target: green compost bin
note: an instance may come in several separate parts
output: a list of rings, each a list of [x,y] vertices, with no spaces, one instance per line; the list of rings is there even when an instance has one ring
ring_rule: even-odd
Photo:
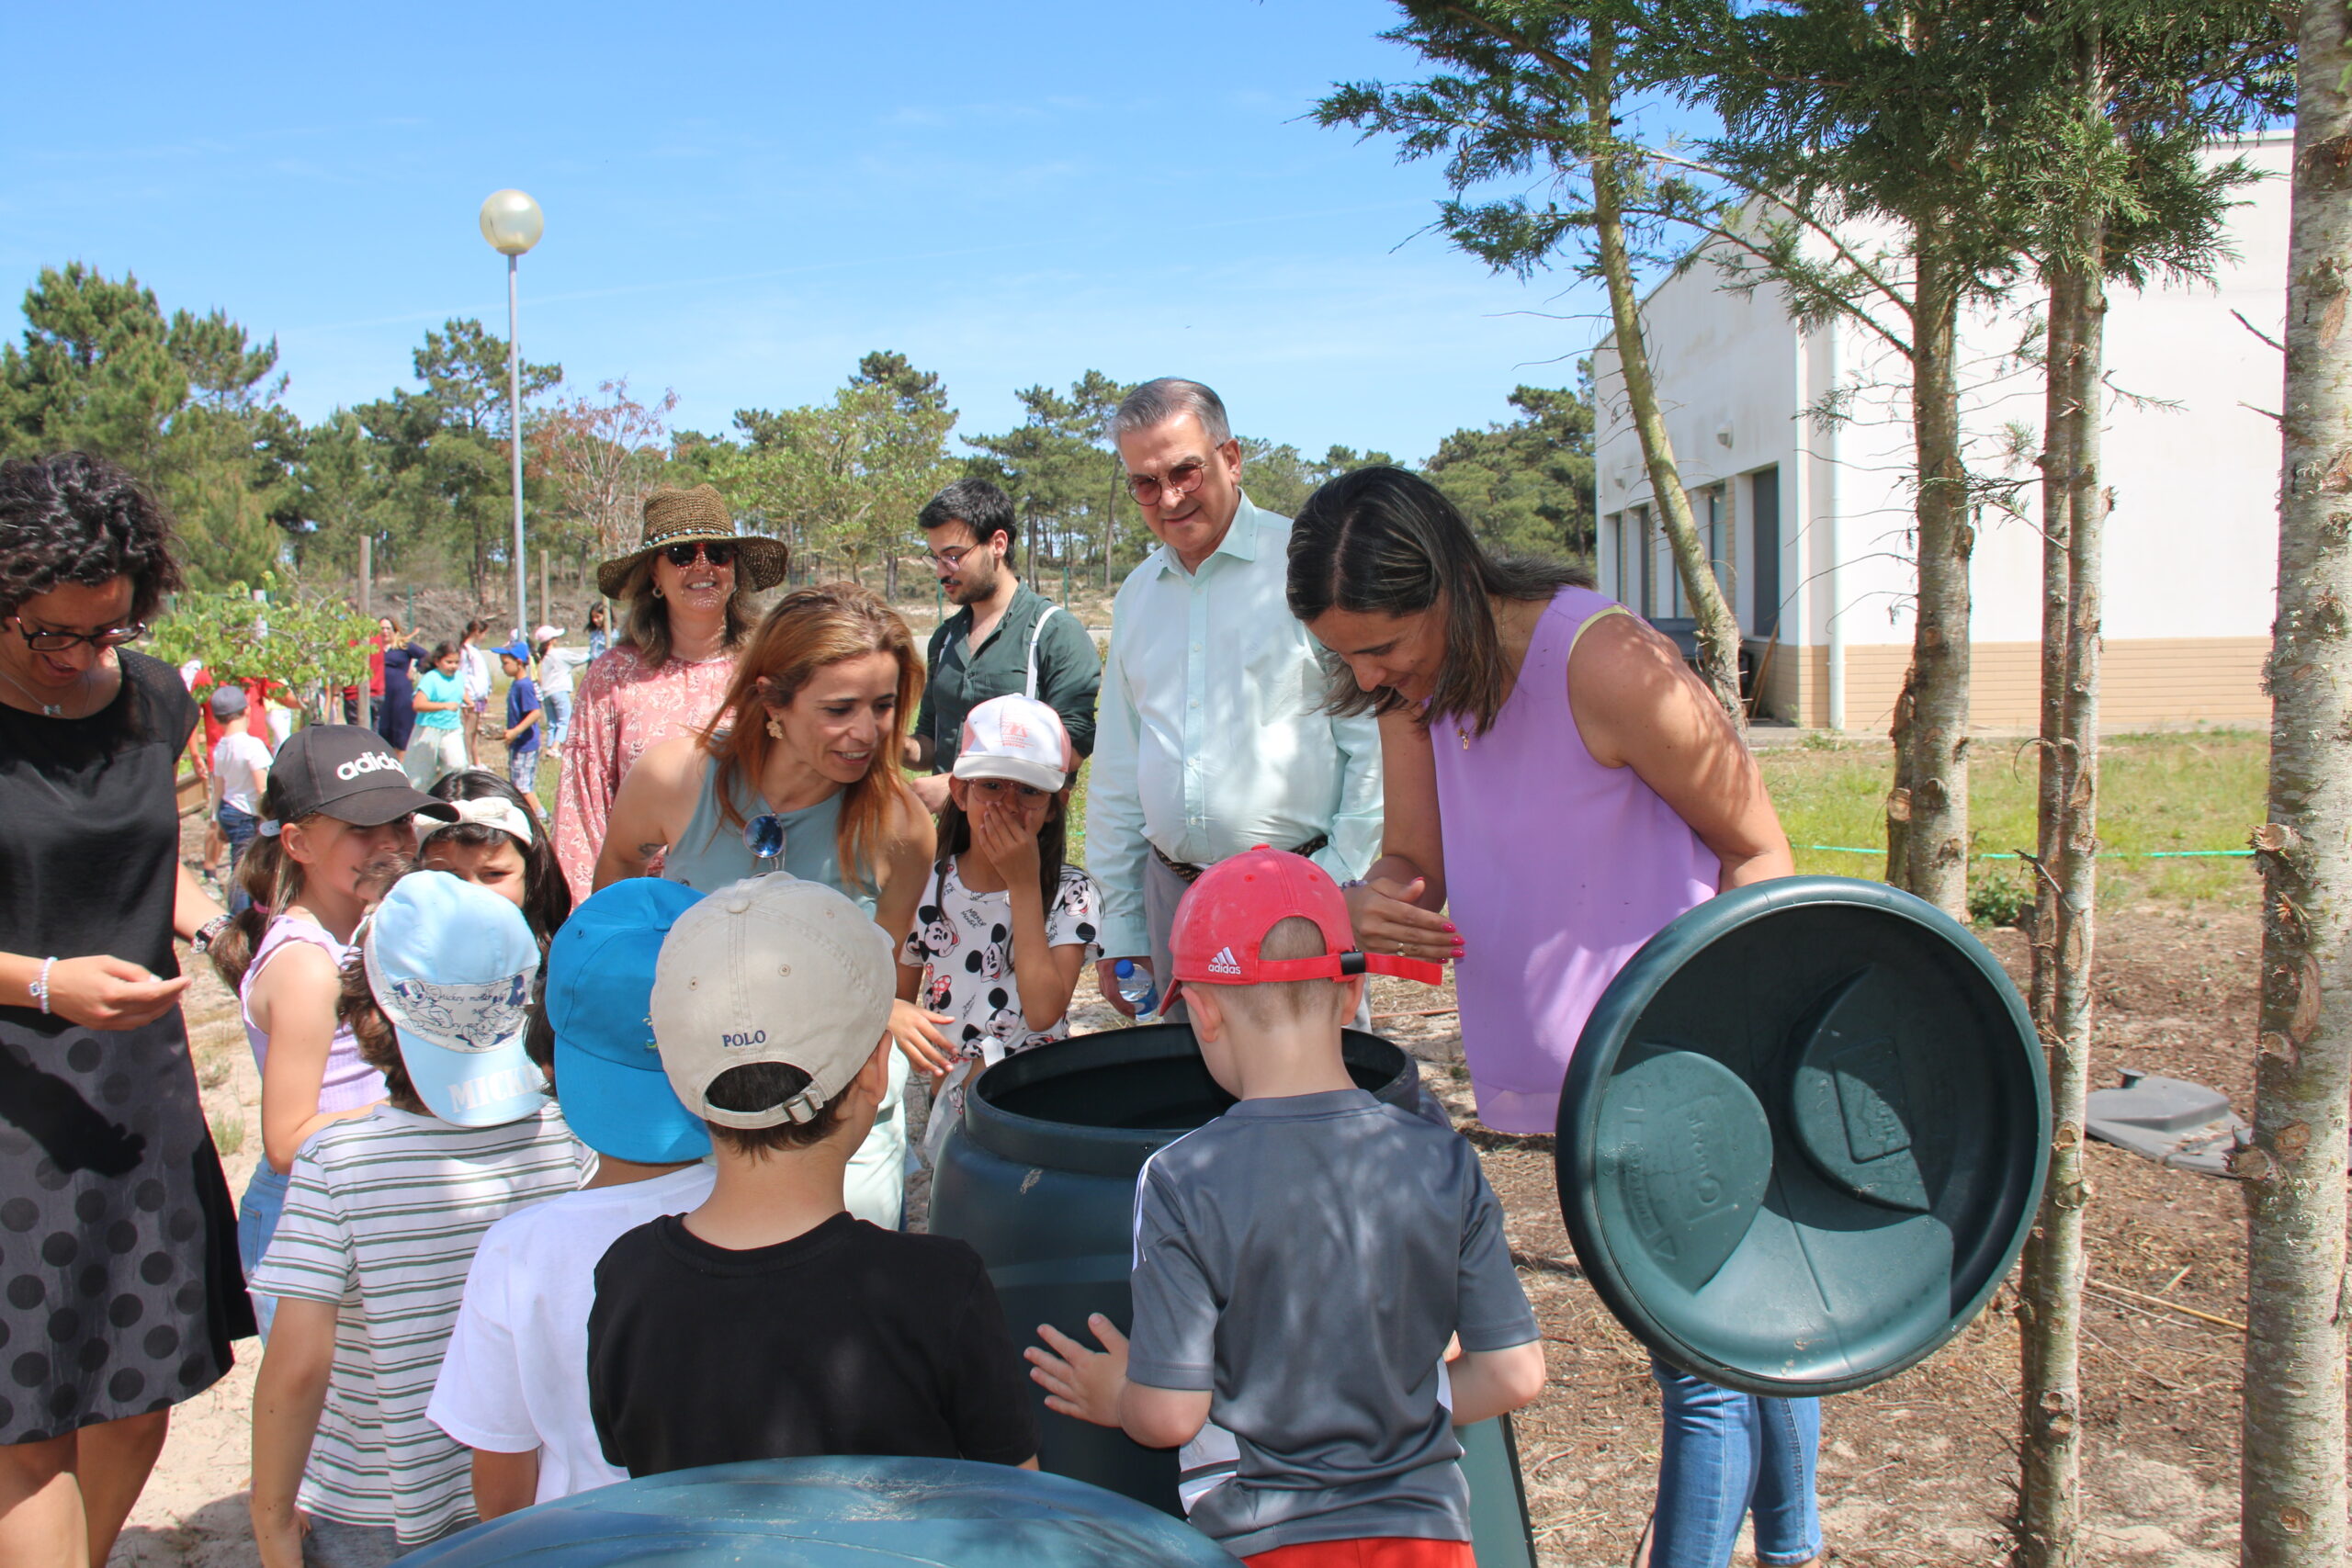
[[[2050,1111],[2044,1063],[2029,1014],[1999,963],[1966,928],[1922,900],[1882,884],[1814,876],[1781,878],[1727,893],[1678,918],[1638,951],[1601,997],[1571,1057],[1558,1114],[1555,1171],[1563,1216],[1583,1269],[1609,1311],[1663,1360],[1720,1386],[1767,1396],[1847,1393],[1894,1375],[1928,1355],[1972,1321],[2014,1263],[2034,1218],[2047,1168]]]
[[[1189,1025],[1151,1025],[1082,1036],[1012,1055],[978,1076],[939,1154],[932,1188],[930,1231],[972,1244],[987,1265],[1017,1340],[1042,1322],[1084,1337],[1088,1315],[1101,1312],[1124,1334],[1133,1326],[1129,1288],[1135,1183],[1154,1152],[1222,1113],[1233,1101],[1206,1071]],[[1035,1384],[1044,1471],[1093,1483],[1180,1517],[1175,1451],[1146,1449],[1121,1433],[1046,1411]],[[1506,1418],[1461,1429],[1479,1568],[1532,1568],[1534,1557],[1512,1436]],[[1390,1103],[1412,1110],[1422,1099],[1417,1067],[1402,1050],[1374,1034],[1349,1029],[1343,1038],[1344,1059],[1358,1084]]]
[[[865,1457],[826,1458],[745,1462],[670,1472],[577,1494],[503,1517],[400,1559],[413,1568],[890,1568],[897,1564],[976,1568],[1094,1568],[1112,1563],[1148,1568],[1231,1568],[1232,1559],[1203,1536],[1130,1499],[1060,1477],[968,1461]]]

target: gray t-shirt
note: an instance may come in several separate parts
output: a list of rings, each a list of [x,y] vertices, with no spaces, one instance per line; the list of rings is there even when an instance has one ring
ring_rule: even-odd
[[[1211,1421],[1232,1434],[1239,1453],[1235,1475],[1194,1502],[1190,1520],[1238,1557],[1317,1540],[1385,1537],[1469,1540],[1468,1498],[1439,1371],[1450,1336],[1470,1351],[1492,1351],[1536,1340],[1537,1325],[1511,1265],[1500,1209],[1469,1145],[1453,1133],[1354,1089],[1246,1101],[1157,1153],[1137,1183],[1129,1378],[1148,1387],[1212,1393]]]

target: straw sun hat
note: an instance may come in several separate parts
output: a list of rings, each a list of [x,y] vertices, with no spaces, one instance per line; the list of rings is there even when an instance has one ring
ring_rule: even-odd
[[[599,592],[607,597],[619,597],[635,565],[669,545],[705,541],[729,541],[739,546],[739,579],[754,591],[770,587],[785,579],[789,555],[788,547],[781,540],[738,534],[724,497],[714,485],[705,483],[687,491],[665,486],[653,490],[644,503],[640,542],[638,549],[601,563],[597,575]]]

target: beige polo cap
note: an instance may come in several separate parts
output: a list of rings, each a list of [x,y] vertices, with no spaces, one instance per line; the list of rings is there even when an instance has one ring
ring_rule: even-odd
[[[748,1130],[812,1120],[847,1086],[884,1037],[896,992],[892,943],[867,914],[831,886],[774,873],[721,887],[675,919],[662,945],[650,998],[650,1022],[662,1064],[681,1102],[709,1123]],[[782,1104],[747,1112],[711,1105],[707,1090],[718,1077],[738,1066],[779,1063],[808,1073],[809,1085]]]

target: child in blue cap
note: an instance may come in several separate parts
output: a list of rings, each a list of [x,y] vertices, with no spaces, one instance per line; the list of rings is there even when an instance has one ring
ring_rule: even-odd
[[[663,1070],[648,1019],[655,963],[672,923],[702,897],[682,884],[632,877],[605,888],[576,909],[550,945],[543,1013],[552,1033],[554,1078],[572,1132],[601,1158],[587,1188],[514,1213],[492,1227],[476,1251],[458,1318],[426,1414],[446,1432],[472,1450],[474,1500],[481,1519],[628,1478],[605,1460],[591,1414],[587,1379],[588,1325],[597,1261],[620,1235],[661,1217],[697,1208],[714,1187],[707,1127],[680,1103]]]
[[[384,1560],[472,1522],[469,1451],[430,1422],[426,1411],[476,1242],[512,1210],[576,1189],[586,1157],[553,1105],[523,1043],[540,949],[514,903],[444,872],[421,871],[397,881],[362,929],[359,957],[345,970],[342,1010],[362,1057],[384,1075],[388,1101],[312,1135],[296,1157],[285,1210],[254,1285],[280,1301],[254,1391],[251,1512],[263,1568]]]

